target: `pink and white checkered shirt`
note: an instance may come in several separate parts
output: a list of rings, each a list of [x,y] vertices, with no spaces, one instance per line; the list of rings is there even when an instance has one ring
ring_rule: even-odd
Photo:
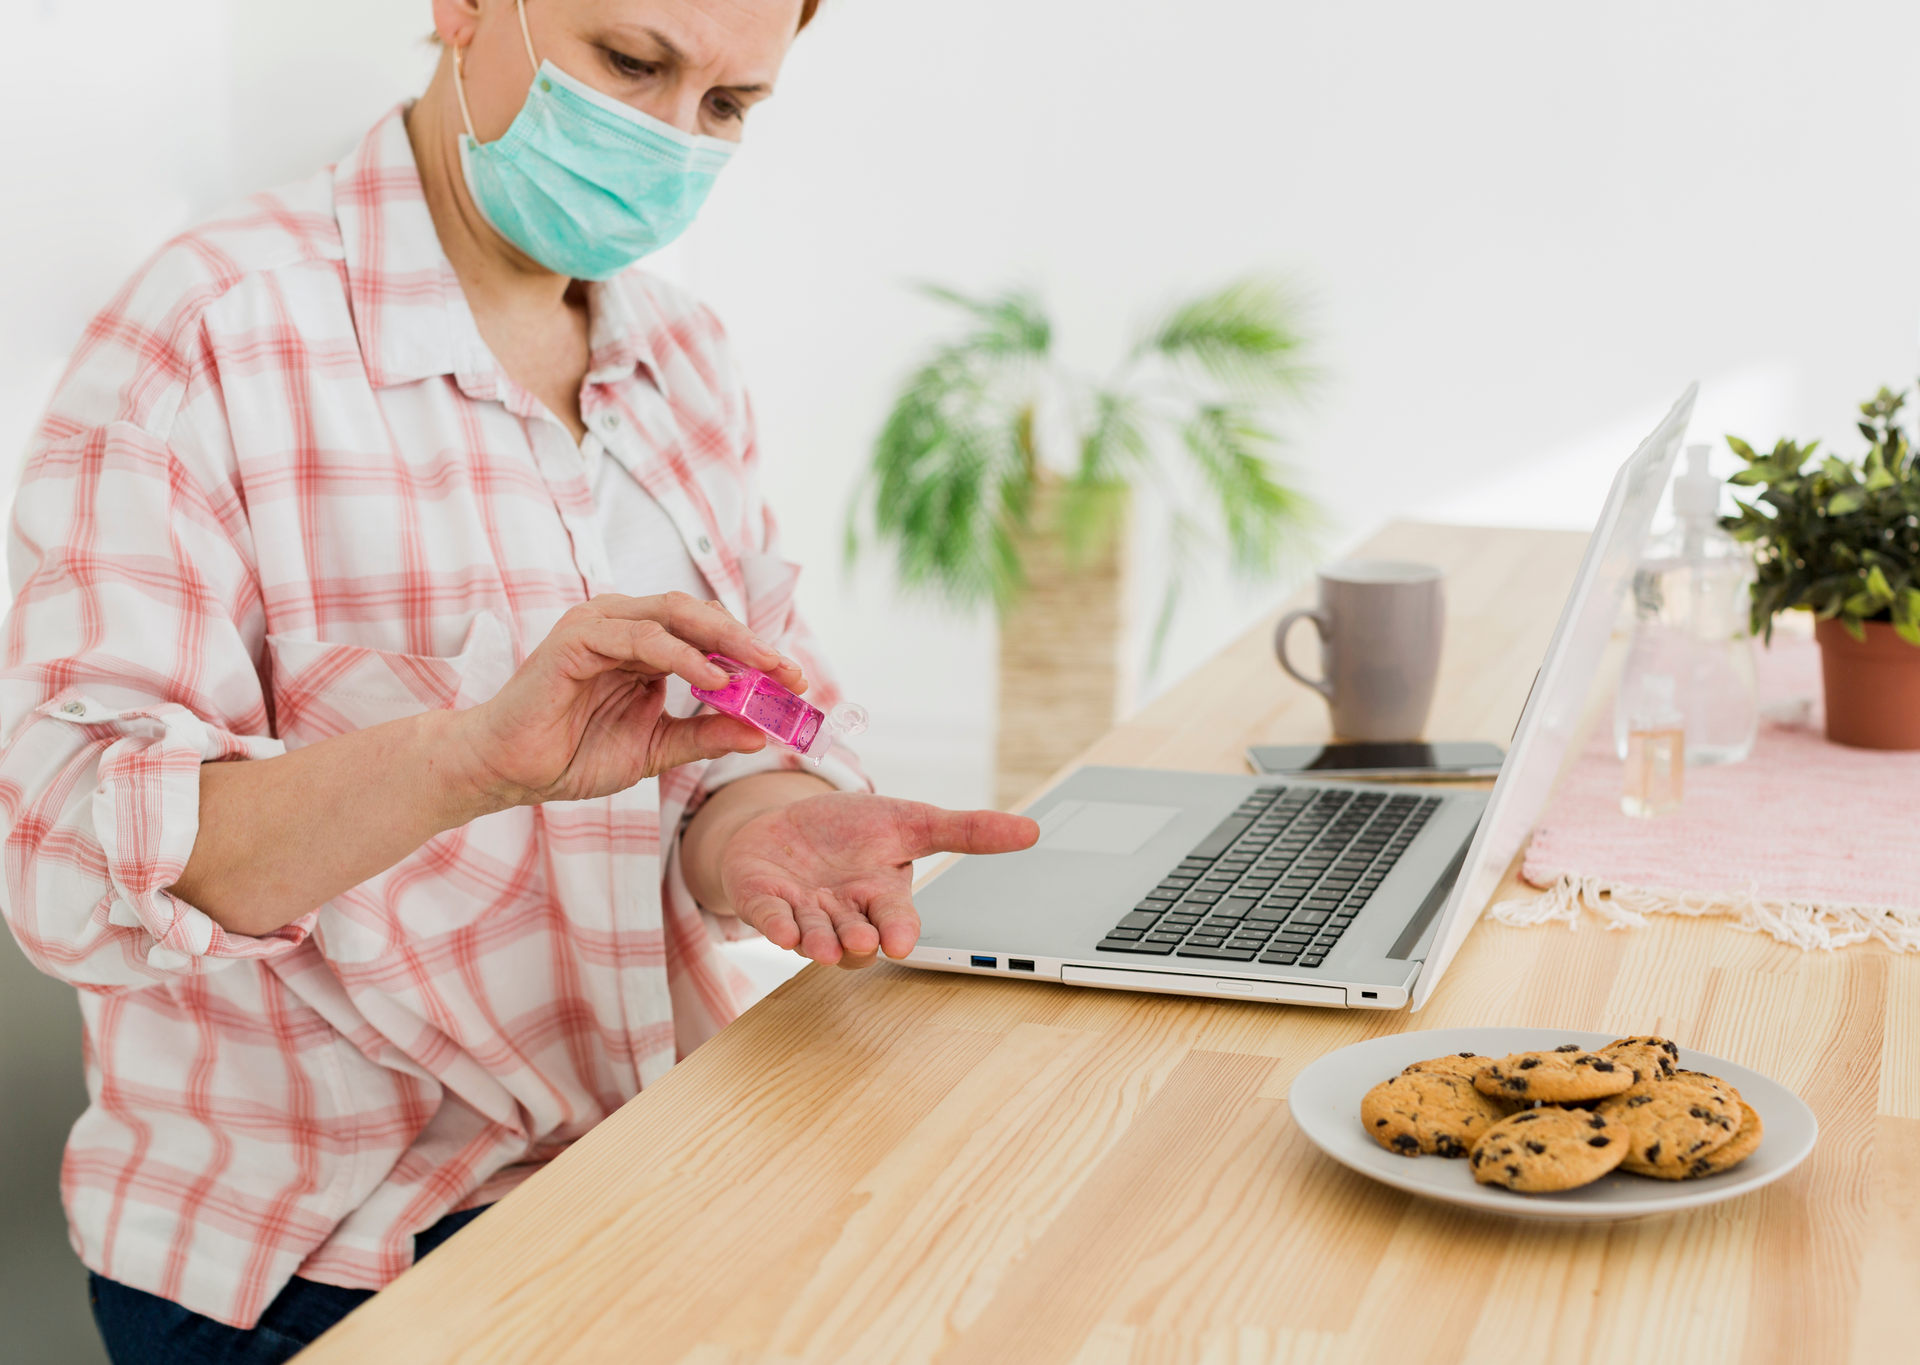
[[[16,505],[0,702],[0,817],[5,823],[4,914],[34,964],[81,988],[91,1102],[68,1142],[62,1185],[77,1252],[97,1272],[235,1326],[250,1326],[290,1276],[378,1289],[411,1263],[411,1236],[449,1212],[498,1198],[728,1022],[736,1011],[716,921],[694,905],[676,862],[681,821],[718,784],[793,760],[765,754],[685,767],[610,798],[504,811],[437,838],[398,865],[271,936],[238,937],[168,892],[195,843],[202,762],[260,758],[398,716],[485,701],[571,605],[614,588],[580,451],[564,427],[502,371],[483,343],[431,223],[398,109],[338,167],[190,232],[163,249],[91,326],[43,422]],[[632,272],[591,292],[591,366],[580,397],[588,426],[668,515],[716,598],[821,679],[759,491],[751,411],[713,316],[655,279]],[[823,771],[843,788],[867,784],[839,755]],[[681,683],[674,710],[697,709]]]

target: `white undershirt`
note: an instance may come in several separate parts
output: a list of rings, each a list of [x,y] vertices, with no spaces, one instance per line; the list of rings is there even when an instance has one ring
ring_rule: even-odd
[[[608,560],[609,578],[617,592],[632,596],[649,596],[679,590],[708,601],[716,596],[698,569],[674,523],[656,500],[645,490],[620,461],[607,453],[598,436],[589,430],[580,445],[595,508],[595,520]]]

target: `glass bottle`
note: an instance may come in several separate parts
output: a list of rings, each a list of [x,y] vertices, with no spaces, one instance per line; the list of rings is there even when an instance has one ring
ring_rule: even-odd
[[[1670,675],[1644,674],[1639,677],[1636,697],[1628,705],[1622,811],[1631,817],[1659,816],[1677,808],[1682,802],[1687,749],[1685,724],[1674,703],[1675,681]]]
[[[1686,733],[1686,762],[1690,767],[1739,762],[1751,752],[1758,721],[1757,688],[1748,617],[1753,565],[1745,549],[1717,525],[1721,481],[1708,471],[1709,446],[1688,446],[1686,471],[1675,480],[1672,502],[1676,525],[1650,544],[1633,578],[1634,626],[1614,712],[1616,751],[1627,758],[1630,707],[1639,700],[1642,679],[1658,675],[1671,680],[1674,703]]]

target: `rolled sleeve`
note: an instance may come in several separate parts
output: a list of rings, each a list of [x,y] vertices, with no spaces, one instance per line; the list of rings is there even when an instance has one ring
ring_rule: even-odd
[[[260,939],[232,935],[166,889],[182,875],[198,833],[200,769],[205,762],[279,755],[262,684],[264,644],[258,583],[225,431],[214,418],[196,424],[181,412],[162,433],[129,419],[79,425],[34,452],[16,499],[8,550],[17,594],[2,626],[6,655],[0,673],[0,805],[5,861],[0,907],[26,954],[41,970],[91,990],[137,988],[239,959],[289,952],[308,935],[307,922]]]
[[[39,968],[83,987],[122,988],[216,968],[229,961],[288,953],[308,936],[311,916],[263,938],[232,934],[167,889],[183,873],[198,834],[200,767],[213,760],[272,757],[284,751],[278,740],[227,732],[173,703],[116,709],[72,688],[39,707],[0,757],[0,785],[8,794],[33,794],[12,812],[6,872],[6,909],[16,936]]]

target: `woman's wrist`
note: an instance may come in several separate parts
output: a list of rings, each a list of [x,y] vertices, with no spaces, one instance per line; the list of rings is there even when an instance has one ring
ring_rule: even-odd
[[[483,705],[456,711],[435,711],[422,715],[419,739],[425,746],[425,770],[431,784],[433,808],[438,812],[442,831],[457,828],[483,816],[536,801],[536,794],[524,786],[508,781],[486,757],[488,719]]]

